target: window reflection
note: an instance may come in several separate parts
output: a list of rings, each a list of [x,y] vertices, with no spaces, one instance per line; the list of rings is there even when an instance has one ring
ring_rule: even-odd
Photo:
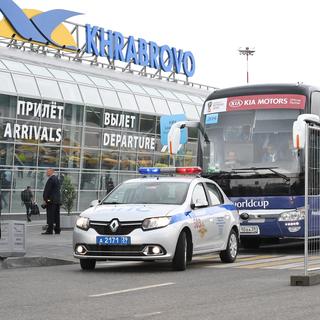
[[[114,172],[110,171],[111,172],[105,172],[101,173],[100,180],[100,190],[106,190],[102,194],[103,197],[108,193],[114,189],[118,184],[118,174]]]
[[[32,192],[35,188],[36,184],[36,169],[32,168],[16,168],[18,169],[13,172],[13,188],[18,189],[24,189],[28,186],[31,186]],[[20,201],[21,203],[21,198]]]
[[[83,119],[83,111],[84,107],[82,106],[77,105],[73,104],[66,104],[64,110],[64,123],[74,125],[82,125]]]
[[[126,153],[122,152],[120,156],[120,170],[135,171],[136,171],[136,153]]]
[[[101,130],[97,130],[89,128],[85,128],[85,146],[90,147],[100,147],[101,145]]]
[[[169,166],[170,156],[165,154],[159,154],[157,155],[156,153],[155,158],[155,167],[167,167]]]
[[[23,144],[20,145],[16,145],[15,149],[14,160],[14,164],[17,166],[25,167],[26,166],[36,166],[37,164],[37,151],[38,147],[34,145]]]
[[[0,194],[1,192],[2,208],[2,213],[9,213],[10,211],[10,202],[11,192],[9,191],[2,191],[1,189]],[[20,202],[21,204],[21,201]]]
[[[114,151],[102,151],[101,167],[102,169],[111,170],[118,170],[119,158],[119,153]]]
[[[0,174],[1,190],[7,189],[11,189],[12,177],[12,169],[10,168],[0,169]]]
[[[21,202],[21,192],[22,190],[13,190],[12,193],[12,199],[11,208],[11,212],[20,213],[25,213],[26,211],[26,209],[24,205],[22,207]]]
[[[100,108],[88,107],[86,109],[86,124],[87,126],[98,127],[102,127],[103,117],[103,109]]]
[[[47,180],[47,178],[46,171],[38,171],[37,174],[37,189],[39,189],[43,190],[44,187]],[[39,199],[43,200],[42,199],[42,193]]]
[[[153,155],[151,154],[138,154],[137,166],[140,167],[152,167],[153,165]]]
[[[62,144],[66,146],[70,146],[79,147],[81,146],[81,131],[82,129],[77,127],[65,126],[63,129]]]
[[[66,168],[79,168],[80,166],[80,148],[62,148],[61,155],[61,161],[60,166]]]
[[[84,149],[83,152],[83,168],[92,169],[99,169],[100,165],[100,150],[86,149]]]
[[[0,117],[16,118],[16,113],[17,99],[18,98],[6,95],[0,95]]]
[[[98,190],[99,188],[99,174],[97,173],[93,173],[84,171],[83,173],[82,171],[81,178],[80,189],[83,190]],[[94,200],[93,198],[91,201]]]
[[[156,117],[154,116],[142,115],[140,121],[140,131],[142,132],[151,133],[155,133],[156,127]]]
[[[43,147],[41,146],[39,150],[39,161],[38,165],[41,167],[59,167],[60,152],[60,148],[54,147]]]
[[[13,157],[13,144],[7,144],[1,143],[0,146],[0,165],[12,165]]]

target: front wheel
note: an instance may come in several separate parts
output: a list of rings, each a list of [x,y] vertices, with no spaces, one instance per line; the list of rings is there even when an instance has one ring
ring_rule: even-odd
[[[96,260],[94,259],[80,259],[80,265],[82,269],[83,270],[87,271],[92,270],[94,270],[96,265]]]
[[[187,261],[187,239],[186,234],[185,232],[181,232],[181,234],[179,236],[176,248],[174,257],[172,262],[172,266],[173,270],[178,271],[183,271],[186,269]]]
[[[220,252],[220,258],[222,262],[229,263],[233,263],[236,259],[238,252],[238,237],[235,231],[233,230],[231,230],[228,240],[226,250]]]

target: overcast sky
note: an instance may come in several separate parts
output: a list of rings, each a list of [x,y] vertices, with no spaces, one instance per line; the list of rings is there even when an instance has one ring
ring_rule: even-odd
[[[246,84],[246,58],[238,53],[238,48],[248,46],[256,50],[254,56],[249,57],[249,73],[250,83],[288,82],[292,83],[301,82],[320,86],[320,8],[319,1],[315,0],[267,0],[163,0],[159,1],[145,0],[121,0],[117,1],[99,0],[14,0],[22,8],[30,8],[45,11],[53,9],[66,9],[80,12],[84,14],[69,20],[83,24],[88,23],[120,32],[125,36],[133,35],[136,39],[141,37],[148,41],[153,41],[160,45],[166,44],[193,53],[196,61],[196,72],[191,81],[218,87]]]

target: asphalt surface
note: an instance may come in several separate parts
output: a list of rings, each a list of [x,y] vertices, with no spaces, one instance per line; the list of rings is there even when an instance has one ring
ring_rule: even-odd
[[[117,262],[99,262],[94,272],[83,272],[72,256],[72,230],[65,230],[59,235],[41,235],[43,221],[35,221],[27,224],[26,258],[45,257],[61,260],[72,264],[41,267],[17,267],[10,269],[0,269],[0,320],[87,319],[104,320],[115,319],[119,320],[128,319],[192,319],[203,320],[220,319],[224,320],[235,319],[266,319],[286,320],[298,319],[319,320],[320,304],[319,286],[307,287],[290,287],[290,275],[302,274],[303,248],[302,243],[288,242],[275,245],[265,246],[258,250],[242,250],[235,264],[222,264],[217,256],[212,255],[196,258],[185,272],[173,272],[169,263]]]
[[[292,272],[268,270],[220,269],[207,268],[207,264],[193,264],[184,272],[172,272],[167,264],[121,263],[110,263],[101,265],[93,272],[82,272],[78,265],[60,266],[41,268],[29,268],[6,270],[0,271],[0,318],[8,320],[21,319],[94,319],[98,320],[121,319],[194,319],[203,320],[208,319],[267,319],[301,319],[318,320],[320,312],[319,287],[289,287],[289,277]]]

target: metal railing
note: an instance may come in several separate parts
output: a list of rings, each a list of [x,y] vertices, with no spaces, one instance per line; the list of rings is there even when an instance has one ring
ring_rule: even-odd
[[[318,271],[320,274],[320,267],[319,263],[320,253],[320,125],[307,123],[306,128],[305,162],[305,218],[304,223],[305,227],[304,260],[304,275],[307,276],[312,272]]]

